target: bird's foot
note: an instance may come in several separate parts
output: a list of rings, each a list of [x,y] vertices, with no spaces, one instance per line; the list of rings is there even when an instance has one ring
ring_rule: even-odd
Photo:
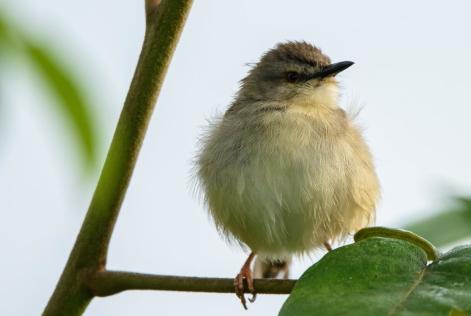
[[[252,295],[252,297],[247,299],[252,303],[256,300],[256,294],[253,282],[253,275],[251,269],[251,263],[255,255],[254,253],[251,253],[242,267],[239,274],[235,277],[234,282],[235,292],[237,296],[240,300],[245,310],[247,310],[247,305],[245,295],[245,287],[244,280],[246,281],[248,290]]]

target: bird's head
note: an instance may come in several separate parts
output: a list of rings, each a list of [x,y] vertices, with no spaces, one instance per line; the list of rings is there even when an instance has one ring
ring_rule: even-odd
[[[311,104],[337,105],[338,87],[335,75],[351,66],[353,62],[347,61],[336,63],[331,63],[330,58],[322,53],[321,50],[312,45],[305,42],[286,42],[278,45],[263,55],[261,59],[251,70],[247,76],[243,79],[239,98],[247,100],[273,102],[285,102],[290,103],[295,102]]]

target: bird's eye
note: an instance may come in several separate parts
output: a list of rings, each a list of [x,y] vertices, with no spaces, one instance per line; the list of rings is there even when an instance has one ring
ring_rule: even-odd
[[[286,73],[286,80],[291,83],[295,83],[296,82],[300,79],[300,75],[296,72],[291,71]]]

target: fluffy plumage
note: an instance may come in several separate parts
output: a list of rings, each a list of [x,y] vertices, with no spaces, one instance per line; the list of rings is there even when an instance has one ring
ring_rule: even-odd
[[[312,76],[330,64],[330,59],[317,48],[304,42],[289,42],[279,45],[265,54],[262,58],[242,81],[240,90],[233,103],[224,116],[214,121],[203,139],[197,162],[197,174],[207,207],[217,227],[224,235],[245,245],[263,258],[286,258],[293,254],[303,254],[323,245],[324,242],[341,239],[368,224],[374,217],[375,207],[379,194],[379,186],[369,150],[362,137],[360,130],[338,105],[338,85],[334,76],[318,78]],[[286,74],[294,71],[302,80],[294,82],[287,81]]]

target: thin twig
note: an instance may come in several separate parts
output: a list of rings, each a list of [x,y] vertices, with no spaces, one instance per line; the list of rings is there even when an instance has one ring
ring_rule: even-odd
[[[199,292],[228,293],[234,293],[234,278],[212,278],[160,275],[155,275],[138,273],[115,271],[102,271],[90,276],[88,283],[95,296],[107,296],[128,290],[153,290],[176,291]],[[257,293],[266,294],[289,294],[297,280],[259,279],[254,279],[254,285]]]

